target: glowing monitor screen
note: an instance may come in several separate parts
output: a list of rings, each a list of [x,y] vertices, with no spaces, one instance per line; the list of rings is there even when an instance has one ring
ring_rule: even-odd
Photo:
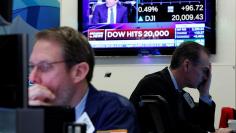
[[[113,0],[113,2],[117,2],[115,8],[111,8],[109,4],[105,1],[93,0],[82,0],[79,2],[78,19],[79,24],[78,28],[83,34],[87,36],[90,43],[95,51],[96,55],[117,55],[121,56],[145,54],[150,55],[170,55],[179,44],[185,41],[194,41],[203,45],[209,49],[212,54],[215,54],[215,4],[215,0],[119,0]]]

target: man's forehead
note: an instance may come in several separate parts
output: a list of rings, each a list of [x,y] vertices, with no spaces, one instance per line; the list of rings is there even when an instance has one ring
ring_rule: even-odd
[[[45,40],[40,40],[38,41],[37,41],[30,56],[30,62],[34,62],[51,61],[61,60],[63,59],[62,50],[60,46],[55,44],[56,42]]]
[[[210,57],[203,57],[205,58],[200,58],[199,63],[201,65],[205,66],[209,66],[211,64],[209,58]]]
[[[205,67],[208,67],[211,63],[208,61],[204,61],[200,62],[200,66],[201,65]]]
[[[210,58],[208,54],[204,51],[201,51],[200,54],[200,62],[203,64],[210,64]]]

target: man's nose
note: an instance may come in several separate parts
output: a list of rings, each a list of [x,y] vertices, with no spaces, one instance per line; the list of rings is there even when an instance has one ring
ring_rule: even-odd
[[[39,84],[41,81],[40,74],[37,70],[37,68],[33,68],[30,73],[29,76],[30,85],[31,84],[35,84],[35,83]]]

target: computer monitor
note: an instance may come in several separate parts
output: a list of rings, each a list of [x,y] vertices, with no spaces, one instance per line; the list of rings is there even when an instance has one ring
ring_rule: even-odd
[[[12,20],[12,13],[13,7],[12,9],[13,5],[13,0],[0,0],[0,25],[4,25],[9,24]]]
[[[156,133],[170,133],[174,132],[173,116],[170,113],[170,108],[165,98],[159,95],[143,95],[139,98],[141,98],[140,105],[140,110],[136,113],[138,113],[138,118],[140,126],[140,130],[141,132]]]
[[[0,35],[0,59],[1,63],[0,68],[0,107],[5,107],[16,108],[20,107],[27,106],[27,97],[28,75],[28,55],[26,36],[19,34],[15,34],[13,35]]]
[[[125,56],[148,55],[171,55],[177,46],[178,47],[182,42],[189,41],[194,41],[199,43],[208,49],[212,54],[216,54],[215,20],[216,0],[142,0],[119,0],[119,3],[116,8],[119,13],[116,18],[116,22],[110,23],[110,9],[109,11],[104,1],[98,0],[78,0],[78,30],[82,32],[88,39],[95,52],[95,56]],[[126,18],[128,15],[128,21]]]

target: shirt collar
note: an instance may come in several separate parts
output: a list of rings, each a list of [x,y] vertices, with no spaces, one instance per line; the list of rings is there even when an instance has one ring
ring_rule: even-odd
[[[85,94],[81,100],[80,102],[75,108],[76,114],[75,112],[76,118],[76,120],[81,116],[84,111],[87,99],[89,90],[88,88]]]
[[[115,6],[110,7],[110,10],[112,7],[114,11],[117,7],[117,4],[113,5]]]
[[[168,66],[168,70],[171,77],[172,83],[173,81],[174,86],[177,91],[181,91],[179,88],[175,78],[169,67]]]

